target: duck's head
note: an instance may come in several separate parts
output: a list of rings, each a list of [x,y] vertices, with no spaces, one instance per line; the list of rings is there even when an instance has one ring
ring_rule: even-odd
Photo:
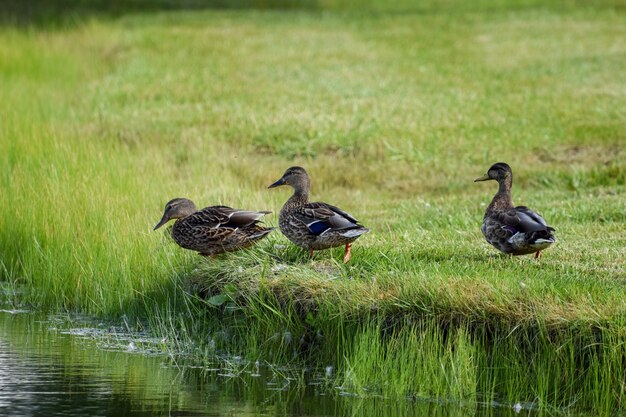
[[[480,177],[475,179],[474,182],[493,180],[500,182],[507,180],[512,180],[512,171],[509,165],[503,162],[499,162],[491,166],[486,174]]]
[[[272,188],[277,187],[283,185],[289,185],[293,187],[296,191],[304,191],[308,192],[310,185],[310,180],[308,175],[304,168],[298,166],[294,166],[287,169],[281,178],[269,186],[268,188]]]
[[[154,228],[153,230],[156,230],[172,219],[177,219],[186,217],[193,213],[197,211],[195,204],[191,200],[183,198],[175,198],[168,202],[165,207],[163,215],[161,219]]]

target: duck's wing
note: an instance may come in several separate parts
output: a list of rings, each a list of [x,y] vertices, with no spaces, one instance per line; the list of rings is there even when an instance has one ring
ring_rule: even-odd
[[[537,213],[525,206],[519,206],[515,207],[515,211],[519,220],[519,225],[520,231],[527,232],[543,231],[546,230],[551,231],[555,230],[552,227],[548,226],[546,221]]]
[[[320,235],[330,230],[338,230],[349,229],[358,227],[362,227],[354,217],[339,208],[326,203],[318,202],[312,202],[299,207],[294,214],[297,219],[306,225],[310,233],[316,235]]]
[[[207,207],[188,216],[175,224],[174,231],[177,233],[178,241],[184,243],[184,247],[186,247],[198,250],[206,245],[218,243],[235,232],[236,228],[225,227],[221,227],[221,224],[228,221],[228,216],[224,214],[224,207]]]
[[[497,215],[499,222],[502,223],[503,227],[511,233],[511,234],[543,231],[553,231],[554,229],[547,225],[546,221],[538,214],[525,206],[519,206],[505,211],[499,212]]]
[[[234,229],[254,224],[259,221],[262,216],[272,212],[266,211],[253,211],[236,209],[226,206],[211,206],[203,209],[191,215],[186,219],[190,225],[199,226],[207,228],[225,228]]]
[[[236,209],[226,208],[221,209],[222,216],[228,219],[220,224],[221,228],[222,227],[238,228],[239,227],[249,226],[258,223],[263,216],[267,214],[271,213],[271,211],[256,211]]]
[[[213,228],[217,228],[222,224],[227,223],[229,219],[228,212],[234,209],[226,206],[210,206],[212,207],[207,207],[192,214],[184,219],[185,223],[191,227]]]
[[[186,248],[198,251],[205,254],[224,252],[224,245],[232,247],[238,244],[243,245],[249,243],[248,239],[256,240],[268,234],[273,229],[267,229],[257,225],[258,219],[267,213],[235,209],[225,206],[211,206],[198,211],[174,224],[172,235],[178,244]]]

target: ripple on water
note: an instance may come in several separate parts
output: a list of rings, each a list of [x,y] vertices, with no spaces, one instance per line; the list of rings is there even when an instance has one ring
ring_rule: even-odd
[[[30,310],[20,309],[0,309],[0,313],[6,313],[14,315],[17,314],[27,314],[32,312]]]

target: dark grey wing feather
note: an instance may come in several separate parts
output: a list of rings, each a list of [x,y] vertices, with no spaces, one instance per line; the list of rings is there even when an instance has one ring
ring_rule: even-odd
[[[211,207],[207,207],[190,215],[185,219],[185,223],[191,226],[200,226],[204,228],[216,228],[229,221],[229,214],[234,209],[224,206],[213,206]]]
[[[517,229],[523,232],[531,232],[549,230],[554,230],[549,227],[544,219],[537,213],[525,206],[519,206],[515,208],[515,209],[519,222]]]
[[[326,220],[336,214],[325,205],[320,203],[308,203],[301,206],[297,207],[297,213],[298,217],[301,217],[303,221]]]
[[[223,226],[230,227],[239,227],[248,226],[257,223],[260,219],[260,218],[266,214],[271,213],[270,211],[264,211],[260,212],[243,210],[238,210],[230,209],[232,210],[229,215],[229,221]]]
[[[247,226],[254,224],[264,215],[271,212],[266,211],[260,212],[236,209],[225,206],[211,206],[203,209],[189,216],[186,220],[190,225],[194,225],[213,228],[225,227],[230,228],[235,228]]]
[[[344,211],[334,206],[325,203],[317,202],[308,203],[298,208],[295,214],[296,218],[304,223],[316,234],[318,234],[330,228],[336,230],[358,227],[356,219]],[[323,223],[327,227],[321,227],[318,223]]]
[[[357,224],[358,220],[348,213],[335,206],[333,206],[329,204],[323,203],[319,203],[321,204],[325,204],[327,208],[328,208],[337,214],[355,224]]]

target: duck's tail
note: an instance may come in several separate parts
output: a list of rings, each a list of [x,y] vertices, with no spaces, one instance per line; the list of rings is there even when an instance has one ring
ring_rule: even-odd
[[[265,237],[275,229],[275,227],[265,227],[258,225],[256,225],[256,231],[248,236],[248,238],[252,241],[260,240],[261,239]]]
[[[551,244],[556,242],[557,240],[553,232],[555,230],[549,226],[547,229],[533,232],[528,232],[528,239],[530,243],[534,245],[539,244]]]
[[[341,235],[346,237],[349,238],[356,238],[370,231],[371,230],[367,228],[359,225],[360,226],[358,226],[354,228],[348,229],[342,232]]]

